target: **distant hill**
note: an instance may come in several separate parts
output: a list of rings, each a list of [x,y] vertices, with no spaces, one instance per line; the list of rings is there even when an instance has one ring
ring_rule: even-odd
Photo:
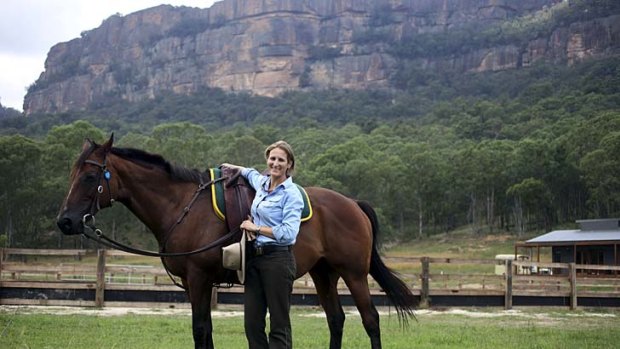
[[[289,91],[318,91],[330,89],[377,90],[391,91],[407,89],[418,83],[425,73],[465,74],[520,69],[541,61],[570,65],[589,59],[613,56],[620,52],[620,1],[552,0],[466,0],[448,1],[426,0],[308,0],[244,1],[241,8],[238,1],[223,0],[206,9],[164,6],[155,7],[124,16],[115,15],[105,20],[99,28],[83,32],[82,37],[53,46],[48,55],[43,74],[31,85],[25,98],[25,114],[71,112],[111,106],[123,102],[140,102],[171,94],[193,95],[207,88],[217,88],[227,92],[245,92],[261,96],[277,96]]]

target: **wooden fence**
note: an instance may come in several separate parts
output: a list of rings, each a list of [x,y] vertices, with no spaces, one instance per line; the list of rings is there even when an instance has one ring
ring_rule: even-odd
[[[387,265],[398,272],[400,276],[410,287],[422,306],[452,305],[456,299],[487,299],[476,304],[502,306],[508,310],[515,305],[543,305],[542,299],[560,299],[553,304],[565,305],[574,310],[585,299],[591,304],[620,306],[620,266],[586,265],[559,263],[540,263],[506,260],[415,257],[383,257]],[[0,249],[0,304],[28,304],[94,306],[188,306],[184,293],[181,289],[175,286],[163,267],[144,264],[135,264],[134,255],[112,250],[68,250],[12,249]],[[316,296],[312,280],[307,274],[295,281],[293,295],[303,304],[315,304],[302,301]],[[223,299],[239,304],[243,288],[238,286],[219,289],[214,295],[214,304]],[[385,297],[378,284],[369,276],[369,283],[373,297]],[[349,292],[342,281],[338,284],[340,294],[346,297]],[[498,263],[502,263],[503,274],[498,274],[496,270]],[[535,272],[542,270],[547,272],[543,274]]]

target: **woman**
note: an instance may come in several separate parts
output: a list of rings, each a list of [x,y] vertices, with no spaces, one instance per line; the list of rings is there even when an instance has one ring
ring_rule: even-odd
[[[246,335],[250,348],[292,348],[292,336],[289,312],[291,295],[297,266],[291,249],[299,231],[303,201],[301,194],[291,178],[295,163],[292,147],[284,141],[279,141],[266,148],[265,155],[269,174],[263,175],[254,169],[225,164],[229,166],[241,169],[241,173],[257,192],[251,207],[251,219],[243,221],[240,227],[253,234],[254,238],[247,252],[244,306],[245,318],[244,322]],[[268,338],[265,333],[267,308],[270,315],[270,332]]]

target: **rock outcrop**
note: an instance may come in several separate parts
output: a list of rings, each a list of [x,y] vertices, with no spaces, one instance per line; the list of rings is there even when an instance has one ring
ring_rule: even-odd
[[[376,32],[393,42],[417,35],[436,33],[474,24],[496,23],[546,11],[553,6],[562,6],[560,0],[230,0],[223,0],[206,9],[160,6],[123,16],[115,15],[104,21],[100,27],[82,33],[82,37],[52,46],[45,63],[45,70],[29,90],[24,103],[25,113],[81,110],[120,98],[129,101],[140,101],[168,92],[189,94],[205,87],[215,87],[230,91],[249,91],[258,95],[273,96],[289,90],[335,88],[387,88],[401,58],[392,54],[388,42],[359,40]],[[548,37],[541,37],[524,44],[505,44],[473,50],[462,54],[420,57],[415,60],[424,69],[451,69],[461,72],[475,72],[519,68],[544,59],[571,64],[586,58],[615,53],[620,45],[620,16],[615,15],[573,24],[557,29]]]

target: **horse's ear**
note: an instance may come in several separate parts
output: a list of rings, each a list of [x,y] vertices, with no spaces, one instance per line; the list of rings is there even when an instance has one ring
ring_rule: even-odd
[[[93,144],[92,140],[88,139],[90,138],[85,138],[84,142],[82,146],[82,150],[83,152],[90,148]]]
[[[114,139],[114,134],[112,133],[108,141],[104,144],[103,145],[104,150],[105,148],[106,153],[110,151],[112,147]]]

